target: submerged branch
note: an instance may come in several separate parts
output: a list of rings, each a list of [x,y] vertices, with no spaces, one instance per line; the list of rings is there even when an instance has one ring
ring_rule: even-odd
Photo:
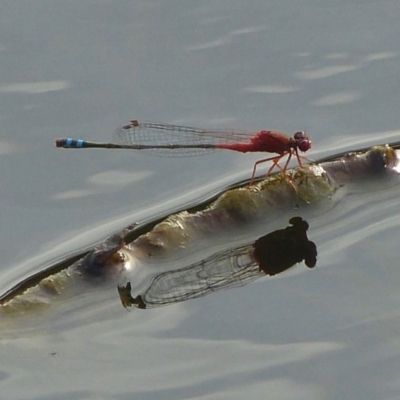
[[[256,219],[261,215],[266,216],[276,214],[277,210],[307,207],[326,201],[330,201],[331,197],[339,188],[347,183],[363,182],[365,178],[374,175],[388,176],[398,164],[397,152],[389,146],[376,146],[363,153],[351,153],[335,159],[287,171],[286,175],[280,174],[269,176],[252,186],[244,186],[226,191],[213,201],[197,206],[195,210],[186,210],[169,216],[163,220],[129,227],[119,234],[113,236],[93,250],[85,254],[77,261],[76,256],[56,264],[24,280],[0,296],[0,304],[4,307],[9,305],[17,298],[26,293],[30,293],[32,299],[33,290],[52,292],[51,287],[57,288],[57,274],[67,271],[62,278],[75,279],[84,276],[91,280],[106,265],[108,269],[120,271],[126,258],[137,257],[144,259],[175,250],[188,247],[200,237],[212,238],[216,234],[230,230],[236,226],[241,226]],[[106,277],[115,276],[115,273],[106,273]]]

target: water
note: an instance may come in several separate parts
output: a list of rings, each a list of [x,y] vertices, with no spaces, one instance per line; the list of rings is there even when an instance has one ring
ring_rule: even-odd
[[[0,163],[1,280],[0,291],[61,258],[91,246],[130,223],[173,210],[214,193],[219,188],[250,176],[253,163],[260,156],[219,152],[205,157],[182,159],[148,157],[127,152],[58,150],[53,147],[54,138],[70,136],[108,142],[115,127],[133,118],[214,128],[275,129],[290,133],[305,129],[314,142],[310,158],[398,139],[399,9],[397,1],[323,3],[313,0],[296,3],[286,1],[246,2],[241,0],[189,3],[181,1],[108,1],[39,1],[2,2],[0,17]],[[124,311],[114,290],[75,294],[46,313],[39,313],[10,336],[1,340],[1,387],[4,398],[29,399],[187,399],[229,399],[270,397],[275,399],[398,398],[399,389],[397,372],[400,362],[398,272],[398,185],[384,187],[370,183],[353,189],[331,209],[310,219],[309,237],[318,247],[317,270],[300,266],[298,272],[271,279],[265,278],[240,288],[215,293],[206,297],[149,311]],[[287,226],[287,215],[271,229]]]

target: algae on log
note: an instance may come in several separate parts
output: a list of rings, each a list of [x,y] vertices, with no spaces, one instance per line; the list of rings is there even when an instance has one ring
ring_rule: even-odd
[[[134,250],[139,253],[144,252],[146,256],[150,256],[161,253],[170,249],[189,246],[190,242],[201,235],[207,235],[229,229],[237,225],[253,221],[261,215],[266,215],[270,212],[281,209],[292,209],[330,199],[339,186],[333,181],[320,165],[311,165],[304,167],[287,171],[286,177],[281,174],[270,176],[255,185],[230,190],[224,193],[206,209],[193,213],[185,211],[170,216],[156,226],[149,232],[141,236],[127,246],[128,250]]]
[[[224,193],[208,207],[195,213],[184,211],[170,216],[156,226],[149,232],[141,236],[127,246],[128,250],[135,251],[138,255],[144,252],[144,257],[160,254],[171,249],[188,246],[196,237],[226,230],[243,223],[250,222],[262,215],[281,209],[292,209],[325,201],[329,201],[339,187],[348,182],[356,183],[362,181],[369,176],[390,171],[397,165],[397,152],[388,146],[376,146],[364,153],[349,153],[337,159],[288,170],[285,176],[281,173],[267,177],[255,185],[232,189]]]

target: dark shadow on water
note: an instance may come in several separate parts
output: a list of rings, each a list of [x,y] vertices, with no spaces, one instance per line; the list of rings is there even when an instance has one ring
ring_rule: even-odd
[[[251,244],[244,245],[217,253],[205,259],[180,269],[158,274],[144,292],[133,297],[131,293],[131,283],[117,287],[123,307],[135,306],[141,309],[145,309],[163,306],[201,297],[218,290],[242,286],[266,275],[273,276],[281,273],[304,261],[307,267],[312,268],[316,265],[317,250],[314,242],[308,240],[307,233],[309,226],[301,217],[294,217],[289,220],[290,226],[264,235]]]

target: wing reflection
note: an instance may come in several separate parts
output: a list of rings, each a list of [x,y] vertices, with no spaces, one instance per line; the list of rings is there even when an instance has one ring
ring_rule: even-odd
[[[133,297],[131,293],[131,285],[129,281],[125,286],[119,286],[118,290],[122,304],[126,308],[132,306],[143,309],[158,307],[201,297],[218,290],[243,286],[265,275],[272,276],[281,273],[304,260],[307,267],[312,268],[316,265],[317,250],[314,242],[308,240],[307,231],[310,225],[300,217],[294,217],[289,220],[290,226],[270,233],[261,237],[253,243],[217,253],[201,261],[180,269],[159,274],[153,280],[149,286],[143,293]]]

